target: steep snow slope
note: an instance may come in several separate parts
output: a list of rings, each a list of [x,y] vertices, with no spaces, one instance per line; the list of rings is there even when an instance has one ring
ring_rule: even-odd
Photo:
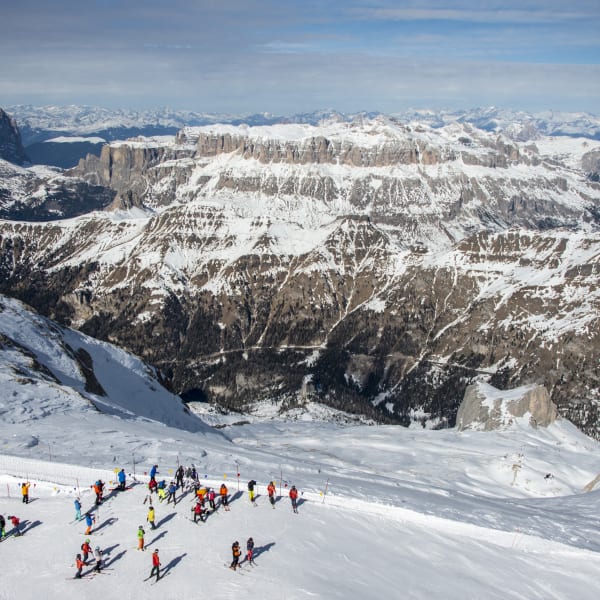
[[[188,431],[207,433],[213,431],[185,408],[178,397],[168,392],[159,382],[155,371],[142,363],[139,359],[116,347],[88,337],[72,330],[62,328],[42,317],[29,312],[17,301],[0,296],[0,330],[1,340],[0,375],[4,392],[0,400],[0,408],[4,422],[23,429],[23,436],[31,426],[31,422],[48,416],[74,412],[84,419],[97,410],[124,419],[133,418],[137,420],[143,418]]]

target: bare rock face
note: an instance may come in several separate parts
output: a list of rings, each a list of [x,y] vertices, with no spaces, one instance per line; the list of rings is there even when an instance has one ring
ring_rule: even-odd
[[[600,150],[596,149],[598,150],[593,150],[583,155],[582,160],[582,169],[592,181],[600,181]]]
[[[10,117],[7,113],[0,109],[0,158],[16,164],[21,165],[28,160],[21,141],[21,137],[15,120]]]
[[[542,386],[536,384],[507,390],[499,390],[488,384],[482,383],[476,383],[466,388],[463,400],[458,410],[456,422],[459,430],[470,429],[489,431],[508,427],[518,420],[527,419],[529,424],[533,427],[546,427],[557,419],[558,413],[557,408],[550,400],[547,390]]]

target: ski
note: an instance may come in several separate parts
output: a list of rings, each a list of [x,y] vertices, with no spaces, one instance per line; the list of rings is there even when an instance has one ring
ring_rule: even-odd
[[[170,574],[170,571],[168,571],[168,572],[162,575],[156,580],[149,585],[154,585],[158,583],[159,581],[163,579]]]

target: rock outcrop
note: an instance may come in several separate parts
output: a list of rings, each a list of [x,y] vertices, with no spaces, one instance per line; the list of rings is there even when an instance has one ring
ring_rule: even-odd
[[[24,164],[27,160],[25,150],[22,144],[21,137],[16,121],[0,108],[0,158],[13,163],[20,165]]]
[[[508,390],[499,390],[488,384],[482,383],[475,383],[466,388],[464,398],[457,412],[456,422],[459,430],[470,429],[489,431],[509,427],[515,423],[525,421],[532,427],[545,427],[554,422],[558,416],[557,407],[551,402],[548,392],[543,386],[535,385],[524,386]]]

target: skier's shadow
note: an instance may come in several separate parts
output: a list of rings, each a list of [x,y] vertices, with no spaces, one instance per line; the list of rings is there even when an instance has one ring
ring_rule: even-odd
[[[105,495],[103,493],[102,502],[103,503],[117,496],[117,490],[116,488],[114,489],[109,491],[109,493]]]
[[[104,562],[104,567],[108,567],[122,558],[127,551],[128,550],[124,550],[115,556]],[[119,544],[115,545],[118,546],[118,545]]]
[[[168,532],[168,530],[165,530],[163,531],[151,541],[146,544],[146,546],[153,546],[155,543],[156,542],[165,536]]]
[[[230,504],[242,497],[243,493],[242,491],[238,491],[234,493],[229,500],[229,504]]]
[[[95,529],[96,532],[104,528],[113,524],[118,521],[118,518],[112,517],[108,519],[107,519],[96,528]]]
[[[177,515],[174,512],[169,514],[160,520],[156,525],[157,528],[161,526],[169,521]]]
[[[177,557],[176,557],[169,562],[164,569],[162,574],[161,577],[165,575],[180,562],[183,558],[187,556],[187,553],[185,553],[181,555]]]
[[[188,488],[183,488],[178,499],[178,503],[179,502],[188,496],[189,494],[194,492],[193,487],[192,489]]]
[[[112,546],[106,547],[108,548],[103,549],[103,554],[109,555],[111,552],[113,550],[119,546],[120,544],[117,543]]]
[[[302,498],[298,498],[300,499],[297,499],[297,505],[298,507],[304,504],[306,500]]]
[[[27,521],[22,522],[22,526],[21,531],[23,534],[38,526],[43,524],[41,521],[37,520],[35,521],[30,523]]]
[[[268,552],[275,544],[275,542],[271,542],[265,545],[261,546],[259,546],[254,548],[253,559],[253,560],[257,557],[261,555],[265,552]]]

